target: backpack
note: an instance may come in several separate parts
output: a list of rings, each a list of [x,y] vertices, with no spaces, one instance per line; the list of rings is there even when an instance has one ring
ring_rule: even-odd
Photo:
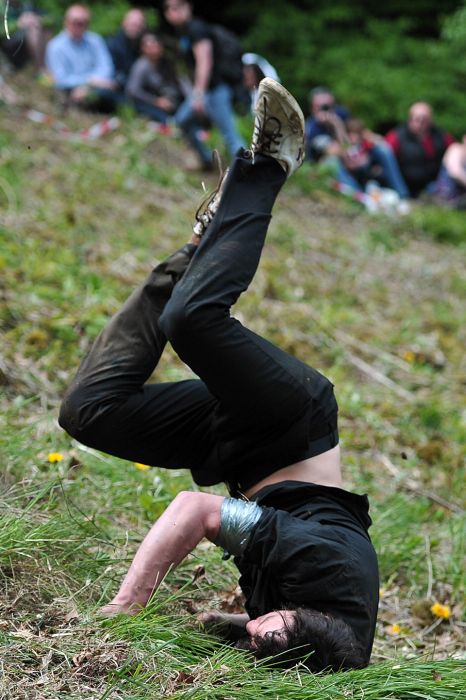
[[[211,24],[209,28],[215,51],[216,69],[223,80],[231,85],[235,85],[242,82],[243,78],[242,48],[236,35],[231,31],[221,25],[215,24]]]

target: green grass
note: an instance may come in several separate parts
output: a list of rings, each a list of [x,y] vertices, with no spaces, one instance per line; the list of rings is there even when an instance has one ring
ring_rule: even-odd
[[[179,490],[195,488],[186,472],[138,471],[133,464],[82,447],[60,430],[56,421],[60,397],[93,339],[150,266],[188,238],[193,212],[204,196],[199,177],[185,172],[186,147],[178,140],[155,135],[126,114],[118,131],[95,143],[80,144],[67,141],[49,128],[29,123],[16,110],[3,108],[0,141],[0,325],[1,329],[0,400],[0,698],[33,700],[59,698],[138,700],[144,698],[312,698],[327,700],[352,698],[460,700],[466,687],[464,644],[465,471],[466,409],[461,392],[465,377],[465,234],[457,213],[417,206],[407,218],[373,217],[331,191],[324,176],[305,166],[287,185],[278,202],[258,275],[235,312],[253,328],[326,373],[335,384],[340,407],[340,430],[347,487],[370,495],[373,521],[372,536],[379,555],[383,593],[371,667],[360,672],[312,676],[299,668],[284,672],[260,663],[196,629],[195,614],[210,606],[237,609],[236,570],[213,545],[204,542],[162,585],[147,611],[135,618],[100,621],[95,612],[114,592],[145,532]],[[166,381],[190,377],[190,371],[168,350],[158,376]],[[449,620],[435,619],[429,608],[435,600],[451,607]],[[34,88],[30,98],[39,109],[52,110],[48,96]],[[69,125],[91,124],[96,117],[69,115]],[[48,455],[59,452],[63,460],[51,463]],[[205,181],[208,190],[216,185],[213,176]],[[19,75],[17,89],[29,86]]]

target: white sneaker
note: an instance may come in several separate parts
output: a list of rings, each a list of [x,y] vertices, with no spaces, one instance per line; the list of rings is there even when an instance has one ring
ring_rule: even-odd
[[[302,111],[294,97],[278,82],[270,78],[265,78],[260,82],[256,106],[254,128],[251,149],[254,154],[258,153],[276,159],[289,176],[300,167],[304,159],[304,117]]]

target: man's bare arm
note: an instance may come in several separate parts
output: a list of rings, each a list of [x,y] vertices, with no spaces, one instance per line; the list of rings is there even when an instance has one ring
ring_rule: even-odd
[[[192,101],[195,111],[204,111],[204,97],[209,85],[213,66],[213,47],[211,39],[203,39],[194,44],[192,49],[195,59],[194,84],[193,89],[193,97]]]
[[[221,509],[224,497],[198,492],[180,492],[156,522],[144,539],[137,552],[117,594],[112,601],[101,610],[102,614],[110,615],[122,612],[134,613],[146,605],[153,593],[158,587],[169,569],[177,566],[197,545],[205,537],[213,542],[216,538],[220,527]]]

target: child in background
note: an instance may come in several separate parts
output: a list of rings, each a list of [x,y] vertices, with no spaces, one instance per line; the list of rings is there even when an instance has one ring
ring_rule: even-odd
[[[370,180],[374,180],[381,176],[382,172],[381,168],[372,160],[371,153],[377,136],[368,131],[361,120],[356,118],[351,118],[346,122],[346,126],[348,145],[344,147],[341,157],[344,165],[357,182],[364,188]]]
[[[383,211],[387,213],[407,213],[409,206],[406,201],[400,197],[400,188],[396,187],[401,177],[393,157],[384,144],[382,137],[370,131],[359,118],[349,118],[345,124],[346,135],[344,140],[340,140],[338,147],[337,189],[344,194],[351,196],[364,204],[367,210],[371,212]]]

